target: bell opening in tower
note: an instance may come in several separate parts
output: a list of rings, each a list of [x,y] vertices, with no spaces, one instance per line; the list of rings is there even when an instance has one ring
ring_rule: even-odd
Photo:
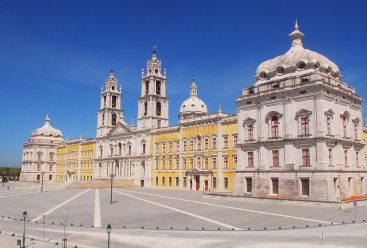
[[[145,102],[144,105],[144,116],[148,115],[147,114],[147,102]]]
[[[146,84],[145,87],[146,89],[145,94],[148,95],[149,93],[149,81],[145,81],[147,82],[144,84]]]
[[[157,102],[156,109],[156,114],[157,116],[161,116],[161,103],[159,102]]]
[[[112,114],[112,125],[116,125],[116,114]]]
[[[112,107],[114,107],[115,109],[116,105],[116,96],[112,96]]]
[[[157,95],[161,95],[161,82],[160,81],[156,81],[156,93]]]

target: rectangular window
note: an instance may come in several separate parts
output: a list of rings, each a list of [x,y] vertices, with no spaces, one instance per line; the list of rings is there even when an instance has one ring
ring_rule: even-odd
[[[179,144],[180,144],[178,140],[176,143],[176,152],[179,152],[180,148],[179,150]]]
[[[201,169],[201,157],[197,157],[197,169]]]
[[[235,169],[237,165],[237,156],[234,156],[233,159],[233,169]]]
[[[217,149],[216,143],[216,139],[214,136],[212,139],[213,144],[212,145],[212,149]]]
[[[228,169],[228,157],[224,157],[224,163],[223,167],[224,169]]]
[[[301,179],[302,191],[301,189],[302,196],[309,196],[309,179]]]
[[[217,169],[216,157],[213,157],[212,160],[212,169],[215,170]]]
[[[356,152],[356,166],[359,166],[359,154],[360,153]]]
[[[348,166],[348,159],[347,154],[348,156],[347,150],[344,150],[344,154],[345,166]]]
[[[53,169],[53,165],[50,165],[49,168],[50,171],[54,170]],[[358,154],[358,153],[357,152],[357,154]]]
[[[143,154],[145,154],[146,150],[145,152],[146,146],[146,144],[143,144]]]
[[[248,140],[253,140],[253,125],[247,125],[248,135]]]
[[[201,148],[201,139],[198,139],[197,142],[197,148],[200,152]]]
[[[169,170],[172,170],[172,160],[170,158],[169,163]]]
[[[169,187],[172,187],[172,177],[169,177]]]
[[[165,187],[165,177],[162,177],[162,187]]]
[[[204,140],[205,144],[205,150],[208,150],[209,148],[209,139],[207,138]]]
[[[37,175],[37,181],[40,181],[41,180],[41,176],[39,175]]]
[[[329,166],[332,166],[332,149],[329,149]]]
[[[271,137],[274,138],[278,137],[279,136],[278,131],[278,118],[275,116],[273,116],[271,120]]]
[[[190,169],[193,169],[193,158],[190,158]]]
[[[343,116],[343,134],[344,136],[342,137],[347,137],[347,125],[346,118],[347,117]]]
[[[183,170],[186,170],[187,166],[187,160],[185,157],[183,160]]]
[[[157,123],[157,128],[161,128],[161,120],[158,120]]]
[[[41,165],[37,165],[37,171],[41,171]]]
[[[237,136],[232,137],[234,138],[234,145],[236,148],[237,144]]]
[[[212,179],[212,183],[213,185],[212,184],[213,189],[217,188],[217,184],[216,177],[213,177]]]
[[[178,170],[179,170],[179,161],[177,158],[175,161],[176,164],[175,169]]]
[[[193,148],[194,145],[194,141],[192,140],[190,140],[190,151],[191,151],[195,150]]]
[[[210,159],[206,158],[203,160],[205,161],[204,164],[205,168],[204,166],[205,170],[207,170],[209,169],[209,161],[208,160]]]
[[[246,186],[246,191],[247,193],[251,193],[252,191],[252,178],[246,178],[246,184],[247,188]]]
[[[176,177],[175,180],[176,180],[175,185],[177,187],[179,187],[179,177]]]
[[[159,184],[159,177],[156,177],[156,178],[155,182],[157,187]]]
[[[354,124],[354,137],[356,141],[357,139],[357,124]]]
[[[327,134],[330,135],[331,135],[331,118],[329,117],[327,117]]]
[[[163,157],[162,162],[162,170],[165,170],[165,159]]]
[[[166,151],[166,147],[165,143],[166,142],[162,143],[162,153],[165,153]]]
[[[272,183],[272,194],[276,194],[276,195],[278,194],[279,184],[279,179],[277,178],[273,178],[271,179]]]
[[[228,177],[224,177],[224,189],[228,190],[229,188],[229,181]]]
[[[52,175],[49,175],[49,181],[52,181]]]
[[[185,153],[187,150],[187,141],[186,140],[182,143],[184,143],[184,147],[183,148]]]
[[[173,145],[171,141],[169,144],[169,152],[172,153],[172,151]]]
[[[279,151],[277,150],[276,150],[272,151],[273,166],[279,166]]]
[[[308,135],[309,133],[309,123],[307,118],[301,118],[301,134],[304,135]]]
[[[187,184],[186,177],[183,177],[183,188],[186,188],[187,186]]]
[[[253,152],[248,152],[248,167],[253,167],[254,166],[253,161]]]
[[[227,149],[228,149],[228,137],[224,137],[224,147],[222,148]]]
[[[302,149],[302,166],[310,166],[310,160],[309,153],[309,149]]]
[[[156,163],[156,170],[160,169],[159,168],[159,160],[157,158]]]

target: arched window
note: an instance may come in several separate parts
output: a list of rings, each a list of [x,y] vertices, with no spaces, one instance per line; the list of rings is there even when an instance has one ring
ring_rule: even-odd
[[[145,93],[147,94],[145,95],[149,94],[149,81],[147,81],[145,82],[146,86],[145,84],[146,89]]]
[[[112,114],[112,125],[116,125],[116,114]]]
[[[148,115],[147,114],[147,102],[145,102],[144,105],[144,116]]]
[[[157,102],[156,107],[156,114],[157,116],[161,116],[161,103],[159,102]]]
[[[271,120],[271,134],[272,138],[278,137],[279,133],[278,132],[278,118],[277,116],[273,116]]]
[[[157,95],[161,95],[161,82],[160,81],[156,81],[156,93]]]
[[[55,154],[51,152],[49,155],[49,160],[52,161],[53,161],[54,155]]]
[[[116,96],[112,96],[112,107],[115,108],[116,106]]]
[[[343,137],[347,137],[347,125],[346,116],[343,116],[342,123],[343,121]]]
[[[40,151],[38,154],[38,161],[42,161],[42,153]]]

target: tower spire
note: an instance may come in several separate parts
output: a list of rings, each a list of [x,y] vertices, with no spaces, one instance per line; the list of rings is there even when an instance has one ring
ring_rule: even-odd
[[[190,97],[197,97],[197,86],[195,82],[195,77],[193,74],[193,80],[192,84],[190,88]]]
[[[296,52],[304,49],[301,40],[304,35],[303,33],[299,31],[299,28],[297,19],[296,18],[295,28],[294,26],[294,31],[290,34],[289,35],[292,39],[292,45],[290,49],[287,53],[294,52]]]
[[[297,19],[296,17],[295,30],[298,30],[298,24]]]

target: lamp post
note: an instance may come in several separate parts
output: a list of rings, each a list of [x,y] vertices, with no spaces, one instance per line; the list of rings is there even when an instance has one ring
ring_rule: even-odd
[[[23,239],[23,243],[22,248],[25,248],[25,221],[27,216],[27,212],[25,210],[23,213],[24,226]]]
[[[356,220],[356,212],[357,202],[353,202],[355,209],[355,222]]]
[[[3,171],[2,181],[3,183],[3,188],[4,186],[4,176],[6,173],[6,171]]]
[[[113,182],[114,174],[111,173],[110,175],[111,181],[111,191],[110,204],[112,204],[112,190]]]
[[[110,240],[111,226],[109,223],[107,226],[108,240],[108,248],[110,247]]]
[[[45,172],[44,171],[42,172],[41,173],[42,180],[41,193],[43,193],[43,179]]]

